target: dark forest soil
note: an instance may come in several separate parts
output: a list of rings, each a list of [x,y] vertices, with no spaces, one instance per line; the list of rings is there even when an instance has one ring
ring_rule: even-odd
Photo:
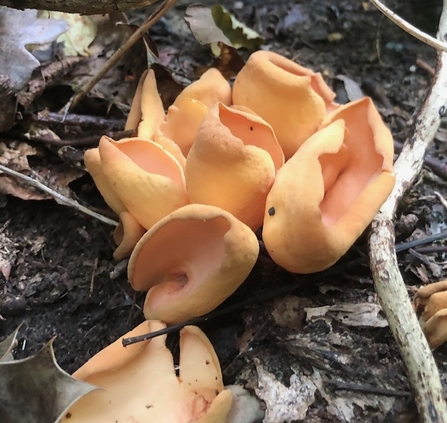
[[[366,265],[347,267],[343,271],[302,278],[275,267],[266,254],[262,254],[248,281],[227,303],[234,304],[252,296],[292,284],[297,288],[289,291],[298,324],[294,328],[272,317],[272,311],[281,309],[285,303],[284,296],[245,308],[207,323],[203,328],[213,342],[221,360],[226,383],[240,382],[260,395],[262,381],[258,378],[267,371],[287,387],[291,387],[293,376],[303,382],[307,376],[318,387],[306,413],[295,420],[322,422],[415,421],[414,407],[408,393],[409,388],[397,347],[387,327],[353,326],[334,316],[305,321],[304,309],[344,303],[377,304],[370,272]],[[54,336],[56,357],[61,367],[71,373],[90,357],[143,320],[141,309],[144,294],[136,295],[128,285],[125,272],[116,272],[117,277],[110,276],[116,265],[112,258],[114,246],[109,226],[52,201],[24,201],[5,195],[0,206],[0,250],[10,258],[11,270],[8,280],[0,274],[0,340],[22,323],[16,356],[24,357],[34,353]],[[435,66],[435,51],[401,31],[367,3],[355,0],[290,2],[278,1],[231,2],[227,6],[242,20],[267,38],[264,47],[283,54],[323,74],[343,102],[343,85],[335,76],[344,75],[355,81],[367,95],[371,95],[391,128],[396,140],[402,142],[412,133],[412,115],[424,100],[432,75],[418,62]],[[447,212],[432,191],[447,195],[446,181],[436,176],[427,168],[414,188],[404,199],[398,218],[398,241],[439,233],[445,229]],[[186,7],[182,2],[154,27],[152,36],[160,49],[175,47],[178,55],[172,62],[173,70],[193,80],[195,67],[211,64],[211,58],[207,49],[199,45],[180,24]],[[425,254],[425,261],[405,251],[399,255],[402,270],[411,296],[415,286],[446,278],[445,253]],[[437,2],[418,7],[416,3],[389,1],[388,5],[424,30],[435,33],[439,10]],[[86,203],[105,208],[89,176],[72,183],[72,188]],[[429,153],[434,157],[445,161],[446,141],[438,136]],[[445,384],[447,380],[447,348],[441,347],[435,354]],[[362,238],[341,262],[346,263],[366,253],[365,242]],[[387,396],[371,391],[360,394],[355,388],[363,387],[387,389]],[[341,382],[356,385],[349,391],[337,389]],[[280,418],[269,416],[271,422]]]

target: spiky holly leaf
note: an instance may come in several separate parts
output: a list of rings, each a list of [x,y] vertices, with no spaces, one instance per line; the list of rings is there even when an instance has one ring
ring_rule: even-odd
[[[16,338],[19,330],[22,324],[23,323],[21,323],[14,332],[7,337],[2,341],[0,343],[0,362],[8,361],[13,360],[12,350],[16,345]]]
[[[52,340],[36,354],[26,359],[15,360],[9,355],[15,340],[16,332],[0,344],[0,349],[7,358],[0,361],[0,422],[5,423],[56,423],[66,412],[69,407],[82,396],[98,388],[92,385],[75,379],[59,367],[55,359]]]

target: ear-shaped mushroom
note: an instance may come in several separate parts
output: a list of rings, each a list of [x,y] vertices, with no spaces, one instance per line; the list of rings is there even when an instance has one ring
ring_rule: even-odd
[[[158,142],[157,138],[161,135],[173,140],[180,148],[184,156],[186,157],[196,137],[197,130],[208,111],[208,107],[199,101],[188,98],[184,98],[169,107],[165,121],[161,123],[156,132],[155,141]]]
[[[211,108],[215,103],[219,102],[227,105],[231,105],[231,88],[228,82],[216,68],[211,68],[204,72],[199,79],[188,86],[179,94],[173,104],[177,106],[185,99],[193,99],[200,102],[208,108]]]
[[[155,130],[165,117],[164,107],[157,88],[157,84],[154,71],[150,68],[147,72],[143,73],[137,88],[132,104],[131,109],[125,126],[125,130],[136,129],[136,135],[141,139],[147,140],[152,139]]]
[[[292,156],[303,142],[317,130],[326,113],[337,107],[333,102],[335,95],[325,83],[321,75],[301,66],[290,60],[276,53],[267,51],[258,51],[252,54],[237,76],[233,88],[233,104],[247,106],[269,123],[272,127],[284,152],[286,160]]]
[[[228,107],[222,104],[216,104],[205,117],[197,132],[196,140],[193,145],[187,158],[185,171],[188,194],[192,203],[199,203],[213,205],[228,211],[254,230],[258,229],[261,225],[264,211],[265,200],[275,177],[275,170],[279,169],[283,162],[283,155],[272,128],[257,115],[241,110]]]
[[[125,128],[126,131],[131,130],[135,130],[133,135],[137,136],[137,130],[138,126],[141,121],[142,117],[141,104],[141,100],[143,88],[144,83],[148,73],[148,70],[145,70],[141,76],[134,95],[130,111],[126,121]]]
[[[447,341],[447,280],[427,285],[418,290],[413,300],[413,304],[421,325],[423,331],[431,348],[434,349],[438,347],[443,343]]]
[[[93,148],[88,150],[84,154],[84,162],[87,169],[94,181],[96,186],[106,202],[113,211],[118,214],[126,210],[125,206],[113,189],[110,183],[103,173],[101,165],[101,159],[98,148]]]
[[[186,193],[183,169],[174,157],[155,142],[133,138],[123,140],[116,142],[104,136],[100,141],[98,149],[101,161],[101,169],[110,186],[126,208],[142,226],[147,229],[160,219],[176,209],[188,203],[188,198]],[[102,193],[105,197],[109,193]]]
[[[246,278],[255,264],[259,251],[258,241],[253,231],[229,213],[216,207],[199,204],[191,204],[177,210],[159,221],[139,240],[130,258],[128,268],[128,277],[133,288],[138,291],[149,290],[144,307],[144,313],[147,319],[159,319],[169,324],[176,323],[205,314],[215,308],[234,292]]]
[[[180,333],[180,376],[176,377],[172,355],[165,345],[166,335],[125,347],[122,344],[122,338],[140,335],[165,328],[165,324],[155,321],[146,321],[124,336],[98,353],[76,372],[73,376],[102,388],[84,396],[69,409],[61,423],[137,422],[166,423],[224,423],[231,407],[232,395],[230,391],[223,388],[220,366],[212,346],[202,331],[196,327],[186,326]]]
[[[369,99],[349,104],[348,108],[353,108],[342,115],[347,121],[339,119],[319,131],[305,142],[290,160],[280,169],[267,199],[264,221],[263,238],[267,250],[275,262],[289,271],[297,273],[311,273],[326,269],[338,260],[351,246],[367,227],[393,188],[395,179],[392,170],[392,136]]]
[[[144,234],[146,230],[133,216],[130,212],[125,211],[119,214],[120,219],[120,223],[115,229],[113,237],[117,247],[113,254],[113,258],[118,261],[130,256],[132,251],[139,240]]]

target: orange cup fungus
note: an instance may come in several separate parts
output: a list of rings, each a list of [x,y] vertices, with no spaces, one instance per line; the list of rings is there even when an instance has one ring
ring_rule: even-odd
[[[197,129],[210,107],[219,102],[227,105],[231,104],[231,88],[228,82],[217,69],[211,68],[204,73],[201,78],[185,88],[170,107],[165,115],[162,101],[158,93],[154,70],[150,70],[142,75],[132,104],[130,113],[127,120],[125,130],[136,129],[136,135],[142,139],[150,139],[159,143],[177,158],[179,149],[185,157],[194,141]],[[168,148],[166,138],[172,141]]]
[[[148,228],[161,218],[176,209],[188,203],[183,169],[175,158],[163,148],[154,142],[135,138],[124,139],[116,142],[104,135],[100,141],[98,149],[89,150],[85,153],[84,160],[87,168],[90,172],[104,198],[111,208],[118,214],[126,210],[130,212],[143,227]]]
[[[423,287],[417,291],[413,300],[413,304],[423,331],[431,348],[436,349],[442,344],[447,341],[447,280],[430,284]]]
[[[234,292],[246,278],[256,262],[259,251],[259,245],[254,232],[231,214],[219,208],[200,204],[191,204],[177,210],[159,221],[138,242],[129,260],[128,273],[129,280],[133,288],[138,291],[148,291],[144,307],[144,314],[147,319],[158,319],[170,324],[177,323],[205,314],[215,308]]]
[[[191,202],[214,205],[230,212],[235,216],[254,230],[258,230],[262,223],[265,200],[274,180],[276,172],[283,164],[284,158],[271,126],[258,116],[248,111],[233,108],[217,103],[209,112],[198,129],[195,142],[190,151],[186,161],[186,171],[187,189]]]
[[[327,269],[344,254],[367,227],[393,188],[395,179],[392,168],[393,150],[392,137],[370,99],[366,98],[341,107],[325,118],[321,129],[308,139],[279,171],[267,199],[264,219],[263,238],[267,251],[277,264],[294,273],[311,273]]]
[[[263,226],[263,239],[267,250],[275,262],[291,272],[309,273],[323,270],[335,263],[351,246],[366,228],[390,193],[394,184],[392,137],[370,99],[366,98],[341,106],[333,102],[335,95],[319,75],[274,52],[258,51],[251,56],[236,78],[233,89],[218,70],[210,69],[197,81],[185,88],[165,114],[153,70],[142,75],[125,128],[136,130],[135,137],[116,142],[104,136],[98,148],[86,151],[85,162],[105,200],[120,217],[120,224],[114,233],[118,247],[114,257],[121,260],[132,252],[129,264],[129,279],[135,290],[149,290],[145,305],[145,316],[173,323],[209,312],[233,292],[247,276],[256,261],[258,246],[254,232]]]
[[[252,54],[237,76],[233,88],[233,104],[245,106],[251,109],[271,125],[284,152],[286,160],[292,156],[304,141],[315,132],[326,114],[338,106],[332,101],[336,96],[323,80],[322,76],[276,53],[267,51],[258,51]]]
[[[72,405],[60,422],[65,423],[134,422],[172,423],[225,423],[232,404],[232,393],[223,387],[220,365],[213,347],[203,332],[195,326],[186,326],[180,333],[179,377],[176,373],[172,354],[165,345],[166,335],[123,347],[121,339],[140,335],[165,328],[165,324],[158,321],[146,321],[98,353],[73,374],[74,377],[95,385],[100,389],[88,393]]]

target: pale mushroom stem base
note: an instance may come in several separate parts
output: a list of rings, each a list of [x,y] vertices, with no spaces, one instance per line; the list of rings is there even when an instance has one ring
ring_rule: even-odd
[[[412,138],[407,141],[395,165],[396,177],[396,184],[392,193],[373,222],[369,240],[370,248],[370,262],[376,290],[393,334],[397,342],[407,370],[408,378],[415,396],[415,400],[422,422],[447,422],[447,408],[443,396],[439,373],[431,351],[419,325],[418,319],[413,311],[404,282],[400,273],[394,248],[395,240],[393,221],[397,205],[420,171],[422,167],[427,147],[434,137],[447,106],[445,95],[447,88],[447,53],[443,52],[438,55],[438,70],[424,104],[416,120],[417,124]],[[439,26],[438,38],[447,40],[447,0],[444,0],[444,7]]]

